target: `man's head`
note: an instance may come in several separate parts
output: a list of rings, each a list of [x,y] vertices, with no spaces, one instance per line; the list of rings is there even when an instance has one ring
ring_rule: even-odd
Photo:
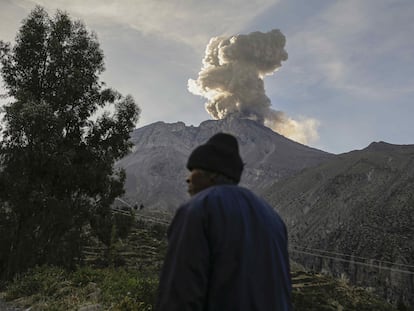
[[[191,173],[187,181],[189,185],[189,193],[192,195],[213,185],[224,183],[231,183],[238,184],[243,170],[243,163],[240,156],[237,140],[234,136],[222,133],[218,133],[210,138],[206,143],[195,148],[188,159],[187,166]]]

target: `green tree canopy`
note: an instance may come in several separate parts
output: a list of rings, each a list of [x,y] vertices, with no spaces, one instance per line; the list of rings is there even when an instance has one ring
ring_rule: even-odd
[[[140,111],[131,96],[124,97],[101,82],[98,77],[104,70],[103,54],[95,35],[87,30],[81,21],[72,21],[66,13],[59,11],[51,18],[43,8],[37,6],[24,21],[17,35],[14,47],[0,40],[1,73],[9,101],[3,108],[3,114],[0,163],[0,222],[2,226],[0,234],[7,234],[8,238],[0,238],[0,269],[9,275],[37,264],[50,263],[71,266],[81,259],[80,251],[86,224],[90,223],[102,239],[106,237],[100,226],[108,222],[110,217],[110,206],[116,197],[122,194],[125,175],[123,171],[114,169],[114,163],[127,154],[131,146],[129,136],[138,119]]]

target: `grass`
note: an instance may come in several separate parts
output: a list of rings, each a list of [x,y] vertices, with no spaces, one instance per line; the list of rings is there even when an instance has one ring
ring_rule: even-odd
[[[99,264],[104,254],[99,251],[101,245],[95,245],[96,249],[86,262],[85,266],[79,267],[74,271],[67,271],[59,267],[45,266],[37,267],[24,274],[17,276],[11,282],[0,284],[3,290],[0,297],[18,307],[27,308],[31,307],[30,311],[81,310],[89,306],[89,310],[134,311],[153,311],[155,302],[158,283],[158,275],[166,249],[165,232],[167,227],[138,222],[131,232],[127,240],[117,242],[113,247],[114,253],[117,262],[123,262],[123,266],[99,268]],[[329,276],[306,272],[300,265],[292,263],[293,303],[295,311],[331,310],[342,311],[393,311],[397,310],[391,305],[361,288],[352,287],[343,280],[335,279]]]
[[[295,310],[320,311],[327,310],[338,311],[344,310],[357,311],[392,311],[396,310],[392,305],[362,288],[351,286],[343,280],[338,279],[325,275],[301,271],[292,271],[293,295],[292,299]]]
[[[14,279],[6,288],[3,298],[8,301],[12,301],[14,305],[25,308],[30,307],[34,310],[52,311],[57,310],[78,310],[81,306],[94,305],[99,306],[99,310],[126,310],[149,311],[153,309],[158,282],[157,278],[142,274],[138,271],[130,270],[126,268],[105,268],[101,269],[88,267],[82,267],[73,272],[69,272],[57,267],[37,267]]]
[[[31,307],[31,310],[53,311],[58,310],[78,310],[83,307],[92,306],[100,310],[127,311],[150,311],[154,309],[158,279],[156,274],[150,275],[129,268],[104,268],[80,267],[75,271],[69,272],[57,267],[42,266],[31,270],[25,274],[15,278],[13,282],[9,283],[3,295],[4,300],[12,301],[14,305],[25,308]],[[293,303],[295,311],[332,310],[367,311],[371,310],[380,311],[396,311],[394,307],[363,289],[350,286],[344,282],[324,275],[309,273],[302,271],[292,271],[293,283]]]

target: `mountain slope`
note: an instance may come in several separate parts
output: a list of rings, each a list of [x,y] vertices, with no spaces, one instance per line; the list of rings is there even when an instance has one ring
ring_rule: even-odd
[[[414,306],[414,225],[414,145],[399,146],[381,142],[372,144],[363,150],[343,154],[314,168],[308,169],[282,183],[277,183],[268,189],[266,198],[280,213],[285,220],[288,227],[292,250],[292,257],[309,268],[328,271],[336,275],[344,273],[355,283],[375,288],[384,296],[394,301],[402,300]]]
[[[129,202],[153,209],[166,209],[173,210],[188,198],[186,192],[187,186],[185,181],[188,173],[185,167],[189,155],[195,147],[205,142],[214,134],[218,132],[225,132],[234,134],[238,138],[241,153],[245,166],[242,178],[241,184],[259,192],[276,181],[296,173],[305,168],[317,165],[333,157],[331,154],[296,143],[251,120],[234,118],[228,118],[221,120],[212,120],[201,123],[199,127],[187,126],[181,122],[170,124],[159,122],[135,130],[130,138],[135,145],[132,153],[120,161],[117,165],[125,168],[127,174],[125,199]]]

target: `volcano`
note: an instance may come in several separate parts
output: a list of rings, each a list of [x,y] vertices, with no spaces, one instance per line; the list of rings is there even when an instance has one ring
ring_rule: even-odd
[[[241,155],[245,165],[240,185],[248,188],[259,194],[272,184],[297,173],[306,168],[313,167],[334,157],[335,155],[294,142],[253,120],[230,117],[224,119],[203,121],[198,127],[192,126],[186,126],[183,122],[171,123],[157,122],[135,130],[131,135],[131,140],[134,145],[132,152],[117,163],[117,167],[123,167],[126,171],[126,179],[124,200],[132,205],[137,205],[152,210],[174,211],[182,203],[189,198],[185,181],[188,173],[186,169],[186,162],[192,150],[197,146],[205,142],[214,134],[220,132],[230,133],[237,137],[239,143]]]

